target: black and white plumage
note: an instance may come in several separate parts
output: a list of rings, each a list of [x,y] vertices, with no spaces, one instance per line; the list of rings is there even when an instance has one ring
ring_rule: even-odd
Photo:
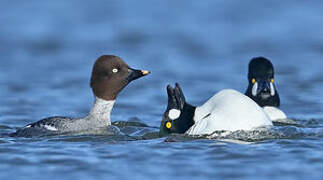
[[[273,64],[267,59],[263,57],[256,57],[251,60],[249,64],[249,68],[248,77],[249,84],[245,94],[256,102],[260,106],[264,108],[268,115],[271,119],[273,121],[280,119],[286,119],[287,117],[284,112],[277,108],[280,106],[280,99],[278,91],[275,84],[275,79],[274,75],[275,75]]]
[[[160,129],[160,136],[164,136],[171,133],[185,133],[189,135],[209,135],[216,131],[227,131],[248,130],[252,130],[261,127],[268,127],[273,125],[270,119],[261,107],[256,104],[253,100],[237,91],[230,89],[223,90],[219,92],[212,97],[201,106],[195,107],[187,104],[180,88],[177,83],[174,91],[169,91],[173,88],[167,88],[168,92],[168,106],[164,114]],[[181,105],[178,105],[173,106],[174,102]],[[182,126],[184,122],[185,126]]]

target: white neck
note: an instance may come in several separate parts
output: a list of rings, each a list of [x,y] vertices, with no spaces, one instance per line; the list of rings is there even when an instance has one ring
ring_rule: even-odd
[[[87,116],[90,120],[91,121],[96,121],[96,123],[98,123],[104,126],[106,126],[111,125],[110,116],[111,112],[115,102],[115,100],[108,101],[97,97],[95,97],[95,101],[93,106],[88,116]]]

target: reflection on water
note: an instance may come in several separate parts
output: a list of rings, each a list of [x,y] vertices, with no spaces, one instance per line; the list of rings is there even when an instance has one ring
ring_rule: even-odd
[[[194,1],[131,1],[101,0],[93,2],[67,1],[32,1],[15,3],[5,0],[1,2],[0,35],[0,179],[12,178],[16,179],[53,177],[59,179],[130,179],[169,179],[175,176],[179,179],[213,179],[217,177],[224,179],[273,179],[281,177],[285,179],[322,179],[322,124],[323,110],[322,87],[323,78],[322,65],[323,35],[321,30],[322,2],[268,1]],[[199,105],[218,91],[225,88],[231,88],[244,92],[247,87],[247,66],[250,59],[255,56],[265,56],[271,59],[276,69],[276,80],[282,103],[281,109],[291,118],[296,120],[298,125],[279,126],[268,131],[236,132],[227,135],[225,142],[214,139],[196,139],[177,135],[165,138],[157,138],[156,134],[167,102],[166,91],[166,84],[180,82],[190,104]],[[102,54],[115,54],[121,56],[130,66],[152,70],[151,76],[129,85],[119,96],[112,114],[112,121],[138,121],[152,127],[120,127],[121,132],[125,134],[120,136],[72,136],[28,139],[22,138],[11,138],[4,135],[16,128],[45,117],[59,115],[78,117],[85,115],[93,103],[89,83],[90,72],[95,59]],[[227,139],[245,140],[240,142],[232,142]],[[240,144],[249,140],[253,143]]]

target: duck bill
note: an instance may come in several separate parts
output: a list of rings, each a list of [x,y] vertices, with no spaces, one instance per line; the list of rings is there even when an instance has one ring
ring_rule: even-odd
[[[268,81],[259,81],[261,82],[256,82],[253,87],[252,92],[254,96],[260,96],[258,95],[265,96],[262,98],[266,98],[268,96],[274,96],[275,94],[275,88],[274,84]]]
[[[129,68],[128,72],[129,71],[128,79],[127,77],[128,82],[130,82],[137,79],[147,75],[150,74],[150,71],[144,70],[138,70],[130,68]]]

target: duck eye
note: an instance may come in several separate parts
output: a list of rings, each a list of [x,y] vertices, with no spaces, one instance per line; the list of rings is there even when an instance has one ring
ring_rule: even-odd
[[[170,129],[172,127],[172,123],[171,122],[167,122],[165,126],[166,126],[167,129]]]
[[[112,70],[113,73],[117,73],[118,71],[119,70],[115,68],[113,69]]]
[[[270,82],[273,83],[274,83],[274,78],[271,78]]]
[[[254,77],[251,82],[253,83],[251,84],[255,84],[256,83],[256,79]]]

